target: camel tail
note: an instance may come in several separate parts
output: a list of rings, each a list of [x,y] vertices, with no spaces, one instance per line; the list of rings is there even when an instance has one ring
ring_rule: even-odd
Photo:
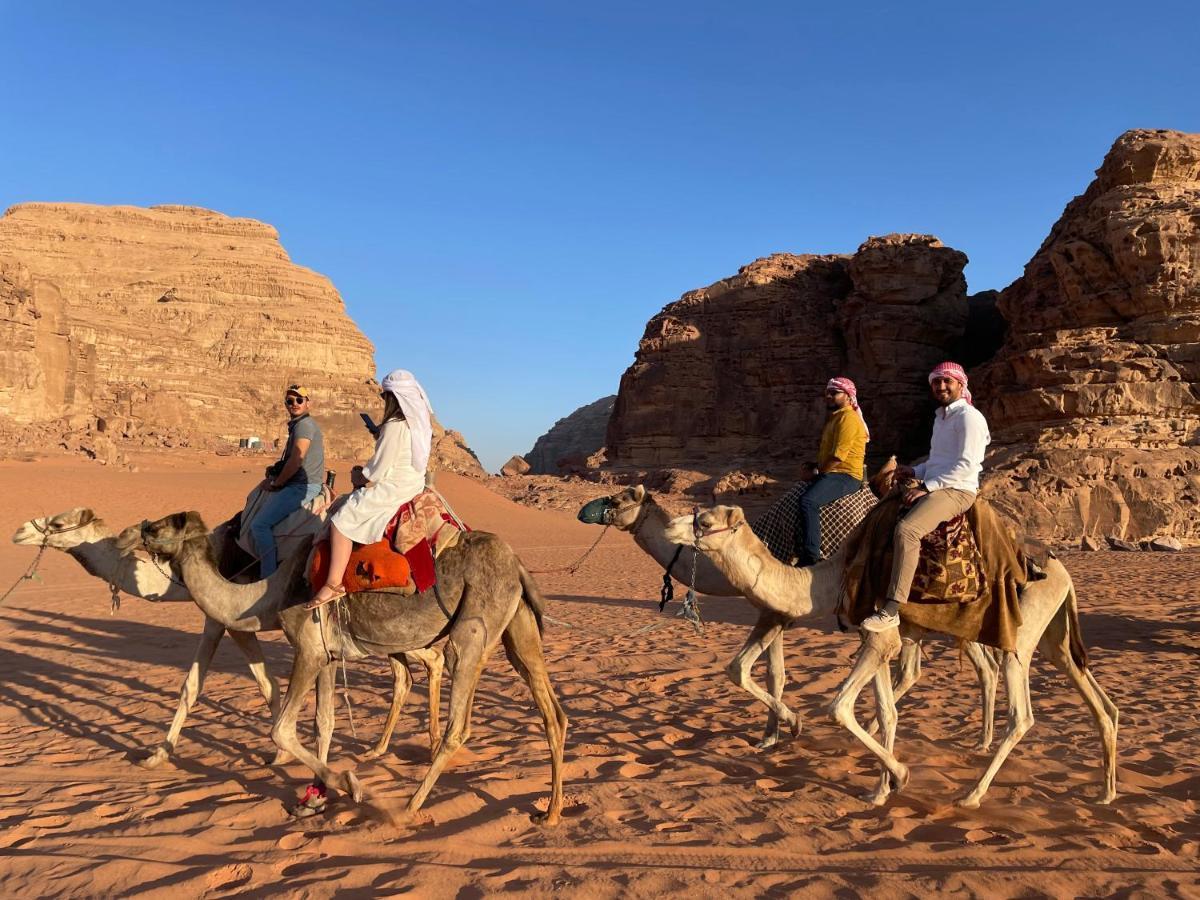
[[[1089,664],[1087,649],[1083,642],[1082,633],[1078,610],[1077,598],[1074,586],[1072,582],[1068,590],[1066,601],[1066,608],[1069,648],[1072,659],[1081,670],[1086,670]]]
[[[531,610],[535,617],[539,634],[544,633],[543,619],[545,606],[545,600],[534,578],[526,569],[523,564],[519,563],[520,578],[522,586],[522,600]]]

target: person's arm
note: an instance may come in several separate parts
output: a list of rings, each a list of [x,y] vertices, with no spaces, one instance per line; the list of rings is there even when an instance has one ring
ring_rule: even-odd
[[[953,465],[943,473],[928,479],[922,479],[928,490],[933,491],[947,487],[958,481],[970,479],[977,467],[981,467],[990,437],[985,421],[981,415],[964,414],[954,420],[955,436],[960,444],[957,458]]]
[[[835,421],[831,422],[832,428],[830,439],[832,450],[829,456],[820,461],[818,468],[820,474],[827,473],[844,460],[839,454],[844,452],[851,437],[848,418],[843,415],[838,415]]]
[[[301,467],[312,440],[308,438],[297,438],[293,443],[292,449],[281,470],[271,481],[268,486],[270,490],[278,490],[285,486]]]
[[[405,429],[393,424],[381,423],[379,427],[374,453],[370,459],[362,468],[362,476],[368,483],[376,480],[378,475],[385,469],[391,466],[395,458],[396,445]]]

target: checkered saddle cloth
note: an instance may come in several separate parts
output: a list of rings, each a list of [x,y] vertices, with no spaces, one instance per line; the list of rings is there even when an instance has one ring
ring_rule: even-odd
[[[799,523],[799,503],[809,486],[809,482],[799,482],[751,525],[752,530],[776,558],[790,566],[796,560],[795,545]],[[878,501],[866,482],[861,489],[822,508],[820,516],[821,524],[821,556],[826,559],[837,550]]]

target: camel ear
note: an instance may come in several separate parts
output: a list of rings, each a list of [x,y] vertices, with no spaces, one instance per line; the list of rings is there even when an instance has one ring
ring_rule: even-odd
[[[743,509],[737,506],[729,507],[728,519],[728,523],[727,527],[733,528],[745,523],[746,519]]]
[[[184,512],[181,512],[170,515],[167,519],[170,526],[177,534],[180,538],[186,529],[188,523],[187,518],[188,514]]]
[[[640,504],[644,501],[646,494],[646,488],[640,484],[633,487],[633,496],[636,502]]]
[[[180,539],[187,540],[197,537],[206,537],[209,532],[200,514],[196,511],[190,511],[185,514],[185,525]]]
[[[89,508],[81,508],[79,518],[79,524],[84,525],[93,522],[96,518],[94,511]]]

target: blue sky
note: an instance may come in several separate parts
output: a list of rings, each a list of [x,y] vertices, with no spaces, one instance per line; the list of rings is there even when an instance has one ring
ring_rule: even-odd
[[[683,291],[709,283],[770,252],[851,252],[870,234],[929,231],[969,255],[969,289],[1001,288],[1017,276],[1069,199],[1084,188],[1116,135],[1133,126],[1200,131],[1200,33],[1193,3],[1161,2],[1151,8],[1104,2],[900,3],[400,3],[23,3],[0,0],[0,207],[32,200],[138,204],[187,203],[271,222],[294,260],[330,276],[377,351],[378,368],[409,367],[425,382],[440,419],[463,432],[493,471],[574,408],[614,392],[649,318]]]

